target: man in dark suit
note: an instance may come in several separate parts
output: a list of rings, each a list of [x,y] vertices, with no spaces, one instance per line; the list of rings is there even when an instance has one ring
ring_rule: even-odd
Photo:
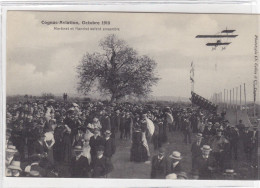
[[[90,178],[90,172],[91,170],[89,162],[87,157],[84,157],[82,154],[82,150],[83,152],[82,146],[75,146],[74,151],[76,156],[72,159],[71,168],[71,177],[79,177]]]
[[[163,148],[161,148],[159,150],[159,154],[154,156],[153,155],[152,161],[151,178],[154,179],[165,179],[166,174],[167,170],[167,161],[164,155],[165,155],[165,152]]]
[[[120,127],[121,119],[120,111],[118,110],[116,110],[115,114],[112,119],[113,120],[111,124],[114,124],[112,125],[111,126],[112,135],[114,138],[114,133],[118,132],[118,131]]]
[[[91,148],[90,152],[91,154],[91,158],[95,158],[97,154],[97,147],[101,145],[105,146],[104,145],[104,141],[102,137],[100,135],[100,131],[97,129],[94,130],[94,134],[90,139],[89,144]]]
[[[213,135],[214,137],[215,131],[212,127],[212,122],[208,122],[208,123],[203,132],[203,136],[205,140],[204,139],[205,143],[205,144],[209,144],[209,142],[212,137]]]
[[[183,124],[184,141],[186,144],[191,143],[191,139],[192,129],[191,124],[188,118],[185,118]]]
[[[113,170],[113,166],[110,159],[104,156],[104,147],[105,146],[101,145],[97,148],[97,155],[96,157],[92,159],[91,166],[93,170],[92,177],[95,178],[106,178],[108,177],[110,172]]]
[[[201,147],[202,153],[202,155],[201,155],[196,159],[193,172],[198,172],[199,178],[200,179],[212,179],[212,173],[214,169],[214,160],[211,156],[210,153],[212,149],[211,149],[209,145],[203,145],[202,149]]]
[[[247,125],[246,124],[245,129],[243,136],[243,139],[244,151],[246,155],[246,159],[249,161],[253,160],[252,159],[253,144],[252,143],[252,132],[249,131],[249,126]]]
[[[108,112],[104,111],[103,114],[103,116],[101,118],[101,123],[102,127],[101,130],[103,136],[106,130],[111,130],[111,120]]]
[[[182,170],[181,160],[182,158],[181,153],[177,151],[173,151],[173,153],[168,157],[170,158],[167,165],[167,174],[166,172],[167,176],[169,174],[175,173],[176,174],[181,172]]]
[[[201,148],[203,145],[202,140],[203,138],[202,133],[198,133],[196,136],[196,141],[194,142],[193,143],[191,147],[192,157],[192,169],[194,169],[196,158],[198,158],[202,153]]]
[[[238,156],[237,152],[238,150],[239,134],[239,130],[237,128],[236,129],[234,125],[231,125],[229,133],[230,148],[231,160],[234,155],[234,159],[237,160]]]
[[[105,134],[104,143],[104,156],[110,159],[111,159],[111,158],[114,154],[116,150],[115,142],[113,138],[109,137],[111,136],[111,131],[109,130],[107,130],[103,133]]]

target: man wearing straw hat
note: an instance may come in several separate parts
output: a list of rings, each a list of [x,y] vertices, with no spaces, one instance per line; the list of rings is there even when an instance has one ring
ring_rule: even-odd
[[[11,145],[8,145],[6,151],[6,165],[10,165],[12,161],[19,160],[20,160],[18,155],[17,154],[18,152],[15,146]]]
[[[236,175],[238,174],[236,173],[235,173],[233,169],[226,169],[224,173],[223,174],[225,180],[234,180]]]
[[[10,169],[12,173],[12,176],[15,177],[19,177],[21,172],[22,172],[22,170],[20,166],[20,161],[12,161],[10,165],[9,164],[8,169]]]
[[[169,156],[170,160],[168,161],[167,170],[167,174],[176,173],[178,173],[182,171],[182,167],[181,162],[180,162],[182,158],[181,153],[177,151],[173,151],[171,155]]]
[[[212,173],[214,165],[214,161],[210,154],[212,150],[209,145],[203,145],[202,149],[201,147],[202,153],[202,155],[201,155],[196,159],[194,171],[197,171],[199,176],[199,179],[212,179]]]
[[[89,162],[87,157],[86,157],[82,155],[83,151],[83,150],[82,146],[78,145],[76,147],[75,145],[74,151],[76,156],[72,159],[71,174],[72,177],[83,177],[87,178],[90,177],[90,170],[91,170]]]

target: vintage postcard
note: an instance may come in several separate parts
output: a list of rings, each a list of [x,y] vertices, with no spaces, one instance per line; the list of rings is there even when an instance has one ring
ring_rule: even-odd
[[[5,176],[14,179],[18,177],[31,178],[105,178],[114,179],[235,180],[259,180],[258,168],[259,94],[258,72],[259,44],[259,15],[237,14],[202,14],[111,12],[33,11],[22,11],[8,10],[7,14],[6,29],[6,67],[5,129]]]

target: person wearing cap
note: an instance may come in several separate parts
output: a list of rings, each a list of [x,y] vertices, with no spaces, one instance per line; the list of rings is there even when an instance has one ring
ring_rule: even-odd
[[[74,147],[75,157],[72,158],[71,167],[71,177],[76,177],[87,178],[91,177],[90,175],[91,167],[90,169],[90,164],[87,157],[83,156],[83,150],[82,146],[78,145]]]
[[[114,154],[115,154],[116,148],[115,142],[113,138],[111,138],[111,132],[110,130],[106,130],[104,133],[105,137],[104,135],[104,156],[110,159],[111,159]]]
[[[90,152],[91,154],[91,158],[94,159],[96,157],[97,153],[97,148],[98,146],[103,145],[104,147],[104,141],[103,139],[100,135],[100,133],[99,129],[95,128],[97,129],[94,129],[94,135],[90,138],[89,143],[89,144],[91,148]]]
[[[166,174],[177,173],[181,172],[182,171],[182,167],[181,162],[182,158],[181,153],[177,151],[173,151],[171,155],[170,154],[169,159],[167,163],[168,163],[167,166],[167,170]]]
[[[152,167],[151,168],[151,179],[164,179],[166,175],[167,169],[167,159],[165,157],[165,152],[164,148],[159,148],[159,150],[158,154],[152,157],[152,161],[151,163]]]
[[[212,150],[209,145],[203,145],[202,149],[201,147],[202,153],[199,157],[197,157],[193,171],[194,172],[198,172],[199,179],[212,179],[212,173],[214,169],[215,164],[214,160],[211,155],[211,152]]]
[[[20,164],[20,161],[12,161],[10,165],[9,164],[8,169],[10,169],[12,174],[12,177],[19,177],[21,174],[22,170],[20,166],[21,162]]]
[[[203,138],[202,133],[198,133],[196,136],[196,141],[194,142],[193,143],[191,147],[191,149],[192,157],[191,155],[192,161],[192,169],[194,169],[196,158],[200,156],[202,154],[201,147],[205,144],[202,142]]]
[[[109,174],[113,169],[114,168],[112,162],[111,164],[111,160],[103,155],[104,153],[104,147],[105,146],[101,145],[99,146],[98,146],[96,150],[97,150],[97,155],[92,159],[91,166],[93,170],[92,173],[92,177],[95,178],[105,178],[109,177]]]

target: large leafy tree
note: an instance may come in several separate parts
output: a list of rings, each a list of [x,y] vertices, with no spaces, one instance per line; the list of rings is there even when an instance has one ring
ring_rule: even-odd
[[[93,88],[97,88],[103,94],[111,96],[111,101],[115,101],[125,96],[147,96],[151,91],[151,87],[158,82],[159,79],[156,75],[155,69],[157,65],[155,61],[147,56],[139,56],[137,52],[132,48],[127,45],[125,41],[120,39],[115,35],[109,35],[100,41],[99,45],[102,49],[103,53],[86,53],[83,57],[80,63],[77,67],[77,71],[79,80],[78,85],[78,91],[84,94],[88,94]]]

